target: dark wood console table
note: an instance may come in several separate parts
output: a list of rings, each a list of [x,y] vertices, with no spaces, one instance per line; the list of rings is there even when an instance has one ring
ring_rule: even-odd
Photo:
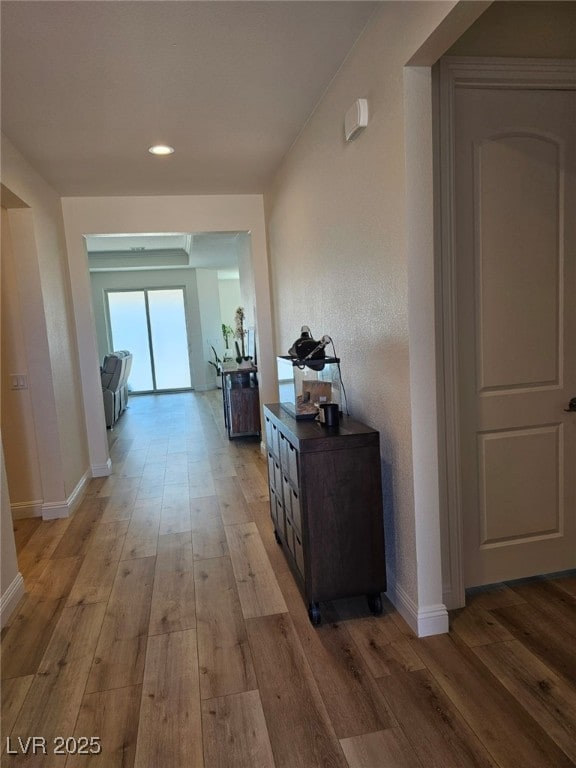
[[[357,595],[366,595],[370,609],[377,614],[382,612],[381,594],[386,588],[386,581],[379,434],[376,430],[342,415],[339,428],[328,428],[314,421],[298,421],[283,410],[280,404],[264,405],[271,514],[277,541],[282,545],[287,560],[308,605],[309,617],[314,625],[321,622],[319,602]]]

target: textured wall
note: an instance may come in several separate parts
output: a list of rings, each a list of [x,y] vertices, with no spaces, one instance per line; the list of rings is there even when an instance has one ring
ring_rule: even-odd
[[[33,383],[36,395],[43,401],[42,413],[35,414],[43,476],[44,502],[60,502],[70,495],[88,468],[88,461],[77,348],[65,247],[60,198],[32,168],[7,139],[2,136],[2,165],[3,183],[30,207],[30,211],[17,211],[10,215],[14,249],[22,247],[22,257],[36,259],[34,264],[23,263],[19,277],[23,290],[21,296],[41,307],[44,315],[33,307],[29,310],[38,314],[38,333],[30,341],[29,358],[43,370]],[[28,229],[25,219],[31,211],[32,229]],[[22,220],[16,241],[18,218]]]
[[[290,152],[265,201],[266,205],[277,354],[284,354],[303,323],[309,325],[316,338],[327,332],[333,338],[340,358],[351,414],[381,430],[388,563],[399,585],[412,600],[418,601],[411,433],[405,199],[403,67],[455,4],[451,3],[410,3],[387,3],[364,32]],[[347,109],[361,96],[369,100],[370,124],[351,144],[344,141],[343,122]]]

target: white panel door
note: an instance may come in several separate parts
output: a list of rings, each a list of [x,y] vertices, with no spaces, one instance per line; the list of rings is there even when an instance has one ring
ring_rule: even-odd
[[[576,397],[576,91],[462,87],[456,87],[454,107],[455,239],[457,293],[461,474],[464,580],[467,587],[576,567],[576,412],[565,412],[571,398]]]

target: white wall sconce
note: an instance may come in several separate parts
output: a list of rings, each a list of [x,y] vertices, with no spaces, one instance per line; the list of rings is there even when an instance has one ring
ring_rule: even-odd
[[[362,98],[357,100],[346,113],[344,125],[346,141],[350,141],[356,138],[361,131],[368,125],[368,119],[369,115],[368,106],[368,101]]]

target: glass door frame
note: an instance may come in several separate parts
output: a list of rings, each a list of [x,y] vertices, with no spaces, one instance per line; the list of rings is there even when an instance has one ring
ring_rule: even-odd
[[[112,334],[112,327],[109,298],[109,293],[129,293],[142,292],[144,296],[144,302],[146,317],[148,346],[150,358],[151,373],[153,386],[153,390],[139,390],[130,394],[136,396],[143,394],[157,394],[193,391],[192,380],[192,369],[190,361],[189,328],[185,285],[168,285],[167,286],[139,287],[105,288],[105,294],[106,327],[109,348],[114,349]],[[188,387],[164,389],[158,390],[157,386],[155,365],[148,293],[154,291],[168,291],[177,290],[182,291],[185,326],[186,330],[186,342],[188,353],[188,360],[191,385]]]

